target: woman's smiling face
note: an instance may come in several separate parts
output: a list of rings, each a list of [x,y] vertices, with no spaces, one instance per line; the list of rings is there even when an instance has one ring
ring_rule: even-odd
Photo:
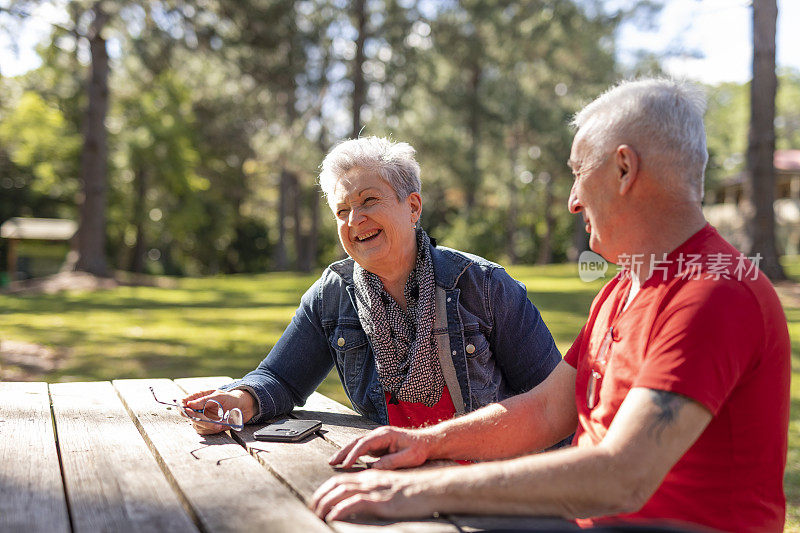
[[[415,225],[421,213],[421,198],[418,192],[411,193],[406,199],[398,200],[397,195],[391,185],[376,173],[359,167],[354,167],[339,179],[328,201],[337,220],[339,238],[346,252],[365,269],[383,278],[392,278],[413,268],[416,256],[416,236]]]

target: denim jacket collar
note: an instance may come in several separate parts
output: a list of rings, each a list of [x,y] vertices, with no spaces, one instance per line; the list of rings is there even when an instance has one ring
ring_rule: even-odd
[[[446,247],[437,247],[431,246],[431,254],[434,270],[436,284],[447,290],[452,290],[456,285],[461,276],[473,262],[462,254],[458,254]],[[348,256],[348,258],[338,261],[330,265],[330,269],[336,273],[344,280],[347,285],[353,285],[353,274],[354,260]]]

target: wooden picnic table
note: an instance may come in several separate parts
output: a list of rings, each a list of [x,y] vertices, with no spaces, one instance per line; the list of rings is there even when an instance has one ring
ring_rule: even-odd
[[[451,515],[419,520],[389,521],[323,522],[305,506],[316,488],[337,471],[326,462],[333,452],[377,425],[317,392],[290,416],[322,420],[322,429],[300,443],[257,442],[252,435],[259,425],[246,426],[242,432],[228,431],[212,436],[199,436],[176,409],[155,402],[148,387],[153,387],[161,400],[178,399],[191,392],[214,388],[231,380],[222,376],[205,378],[116,380],[111,382],[42,383],[0,382],[0,532],[122,532],[129,531],[216,532],[225,531],[363,533],[380,530],[432,533],[524,528],[538,532],[571,526],[564,521],[542,518],[476,517]]]

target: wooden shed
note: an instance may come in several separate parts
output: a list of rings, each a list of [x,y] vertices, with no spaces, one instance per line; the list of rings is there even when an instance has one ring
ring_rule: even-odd
[[[57,242],[69,242],[74,236],[78,227],[77,223],[71,220],[64,219],[32,218],[15,217],[7,220],[0,225],[0,238],[8,239],[7,269],[10,282],[15,280],[18,270],[18,252],[20,243],[24,241]]]

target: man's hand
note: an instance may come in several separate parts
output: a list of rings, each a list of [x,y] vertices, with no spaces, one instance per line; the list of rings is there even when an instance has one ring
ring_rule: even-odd
[[[432,444],[436,438],[431,434],[418,430],[403,429],[395,427],[385,426],[372,431],[365,436],[355,440],[343,448],[330,459],[329,464],[349,469],[361,457],[367,455],[382,458],[371,464],[372,468],[386,470],[419,466],[431,457]]]
[[[256,399],[248,392],[244,390],[233,390],[229,391],[211,390],[206,390],[189,395],[181,400],[181,405],[194,410],[198,410],[202,409],[208,400],[214,400],[219,403],[224,411],[228,411],[234,408],[239,408],[242,412],[244,423],[248,422],[255,414],[257,409]],[[192,420],[193,427],[198,434],[203,435],[215,434],[226,430],[228,428],[222,425]],[[201,418],[202,414],[198,413]]]
[[[368,470],[354,474],[346,474],[333,477],[329,479],[319,487],[312,497],[309,507],[321,518],[327,520],[344,520],[351,519],[358,515],[368,515],[386,518],[416,517],[431,516],[435,510],[432,506],[434,498],[418,487],[424,484],[424,477],[420,477],[420,472],[413,474],[409,473],[377,471]]]

